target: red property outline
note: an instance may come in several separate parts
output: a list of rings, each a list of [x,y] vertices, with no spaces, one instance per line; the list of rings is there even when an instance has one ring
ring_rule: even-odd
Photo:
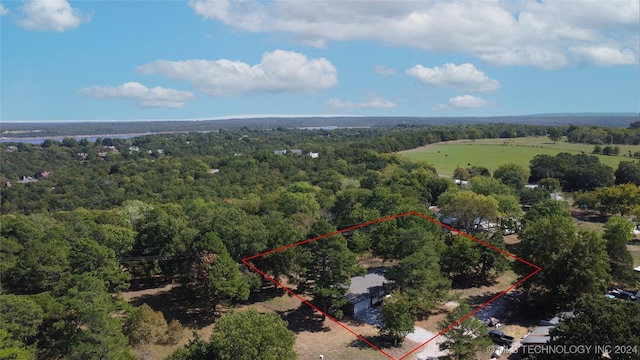
[[[495,247],[438,221],[419,212],[414,211],[381,218],[343,229],[330,233],[268,251],[242,259],[243,263],[273,283],[312,308],[352,334],[362,341],[392,360],[400,360],[404,359],[418,350],[428,343],[457,325],[505,294],[533,276],[542,270],[539,266],[533,264],[501,249]],[[330,316],[297,294],[250,263],[251,260],[270,254],[329,237],[334,235],[390,220],[411,215],[418,216],[478,243],[488,247],[505,255],[532,267],[536,270],[531,273],[494,297],[447,327],[423,343],[419,345],[400,358],[396,359],[361,336],[336,319]]]

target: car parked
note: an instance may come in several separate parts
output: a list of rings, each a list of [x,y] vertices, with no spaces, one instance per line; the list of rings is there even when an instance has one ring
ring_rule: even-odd
[[[498,330],[490,330],[489,332],[489,336],[490,338],[495,344],[503,346],[509,347],[513,344],[515,340],[514,338],[503,333],[502,331]]]
[[[638,298],[631,292],[619,289],[616,289],[609,291],[608,295],[612,296],[618,299],[634,301],[638,301]]]

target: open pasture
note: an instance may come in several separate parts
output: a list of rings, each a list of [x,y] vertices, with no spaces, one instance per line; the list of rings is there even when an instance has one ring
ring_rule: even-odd
[[[422,161],[427,161],[435,166],[440,175],[452,175],[454,170],[458,165],[465,168],[470,165],[483,166],[493,171],[499,166],[506,163],[512,162],[527,168],[531,159],[537,154],[547,154],[553,156],[561,152],[567,152],[575,154],[584,153],[589,154],[593,151],[594,145],[569,143],[564,140],[554,143],[545,137],[524,137],[526,138],[498,139],[458,140],[438,143],[400,152],[402,156],[411,160]],[[618,145],[620,149],[620,155],[616,156],[598,155],[601,162],[616,169],[619,162],[635,160],[628,156],[629,151],[633,152],[640,151],[640,145]]]

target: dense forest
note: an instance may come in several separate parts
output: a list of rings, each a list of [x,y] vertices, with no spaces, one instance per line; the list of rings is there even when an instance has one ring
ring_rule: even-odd
[[[211,339],[195,339],[172,355],[172,359],[250,358],[295,359],[293,334],[275,314],[237,310],[217,319],[219,306],[231,307],[265,295],[270,283],[240,263],[243,258],[386,216],[416,211],[436,218],[430,207],[437,204],[442,215],[455,219],[454,225],[497,249],[506,249],[501,229],[516,229],[522,241],[516,254],[546,269],[521,287],[530,305],[524,311],[544,313],[550,309],[583,309],[588,314],[594,308],[635,314],[627,327],[609,319],[611,339],[625,339],[624,344],[640,345],[638,312],[625,303],[603,303],[600,298],[611,284],[638,285],[626,245],[634,225],[628,218],[638,213],[640,202],[640,164],[625,161],[615,171],[589,155],[536,156],[528,169],[506,163],[493,171],[471,167],[457,169],[455,179],[468,181],[468,188],[461,188],[452,179],[439,176],[432,164],[407,161],[395,152],[432,143],[460,139],[503,138],[550,135],[548,126],[486,124],[477,125],[320,130],[261,129],[245,128],[204,133],[197,132],[117,138],[45,140],[42,144],[6,143],[1,150],[0,315],[0,359],[131,359],[131,346],[148,343],[178,343],[184,334],[183,324],[144,305],[134,307],[117,295],[133,285],[157,279],[179,283],[191,292],[197,316],[217,322]],[[409,327],[443,303],[452,287],[465,287],[491,282],[511,267],[521,279],[533,270],[455,232],[444,232],[438,225],[416,217],[406,216],[302,246],[255,259],[253,264],[274,279],[286,279],[335,319],[343,316],[345,288],[335,284],[347,284],[352,276],[364,273],[357,259],[370,255],[392,263],[387,277],[394,282],[394,300],[382,310],[388,326],[382,332],[402,340]],[[549,197],[561,189],[580,192],[580,205],[608,216],[604,234],[576,229],[564,204]],[[227,334],[240,327],[261,329],[238,350],[238,344],[229,343]],[[498,231],[487,231],[476,222],[479,218],[499,225]],[[530,181],[539,183],[535,189],[524,187]],[[557,331],[572,331],[571,322]],[[587,339],[562,338],[567,342]]]

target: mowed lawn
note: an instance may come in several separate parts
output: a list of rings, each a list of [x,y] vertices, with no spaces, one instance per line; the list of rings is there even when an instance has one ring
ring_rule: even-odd
[[[594,145],[568,143],[564,140],[554,143],[545,137],[525,137],[527,138],[500,139],[458,140],[433,144],[418,148],[400,152],[404,158],[419,161],[427,161],[435,166],[439,174],[446,175],[452,175],[454,170],[458,165],[465,168],[470,165],[483,166],[493,171],[499,166],[506,163],[512,162],[527,168],[531,159],[537,154],[547,154],[553,156],[561,152],[566,152],[577,154],[583,152],[590,155],[593,150]],[[629,151],[633,152],[640,151],[640,145],[620,145],[620,156],[614,156],[598,155],[601,162],[616,169],[620,161],[629,161],[636,160],[627,156]]]

